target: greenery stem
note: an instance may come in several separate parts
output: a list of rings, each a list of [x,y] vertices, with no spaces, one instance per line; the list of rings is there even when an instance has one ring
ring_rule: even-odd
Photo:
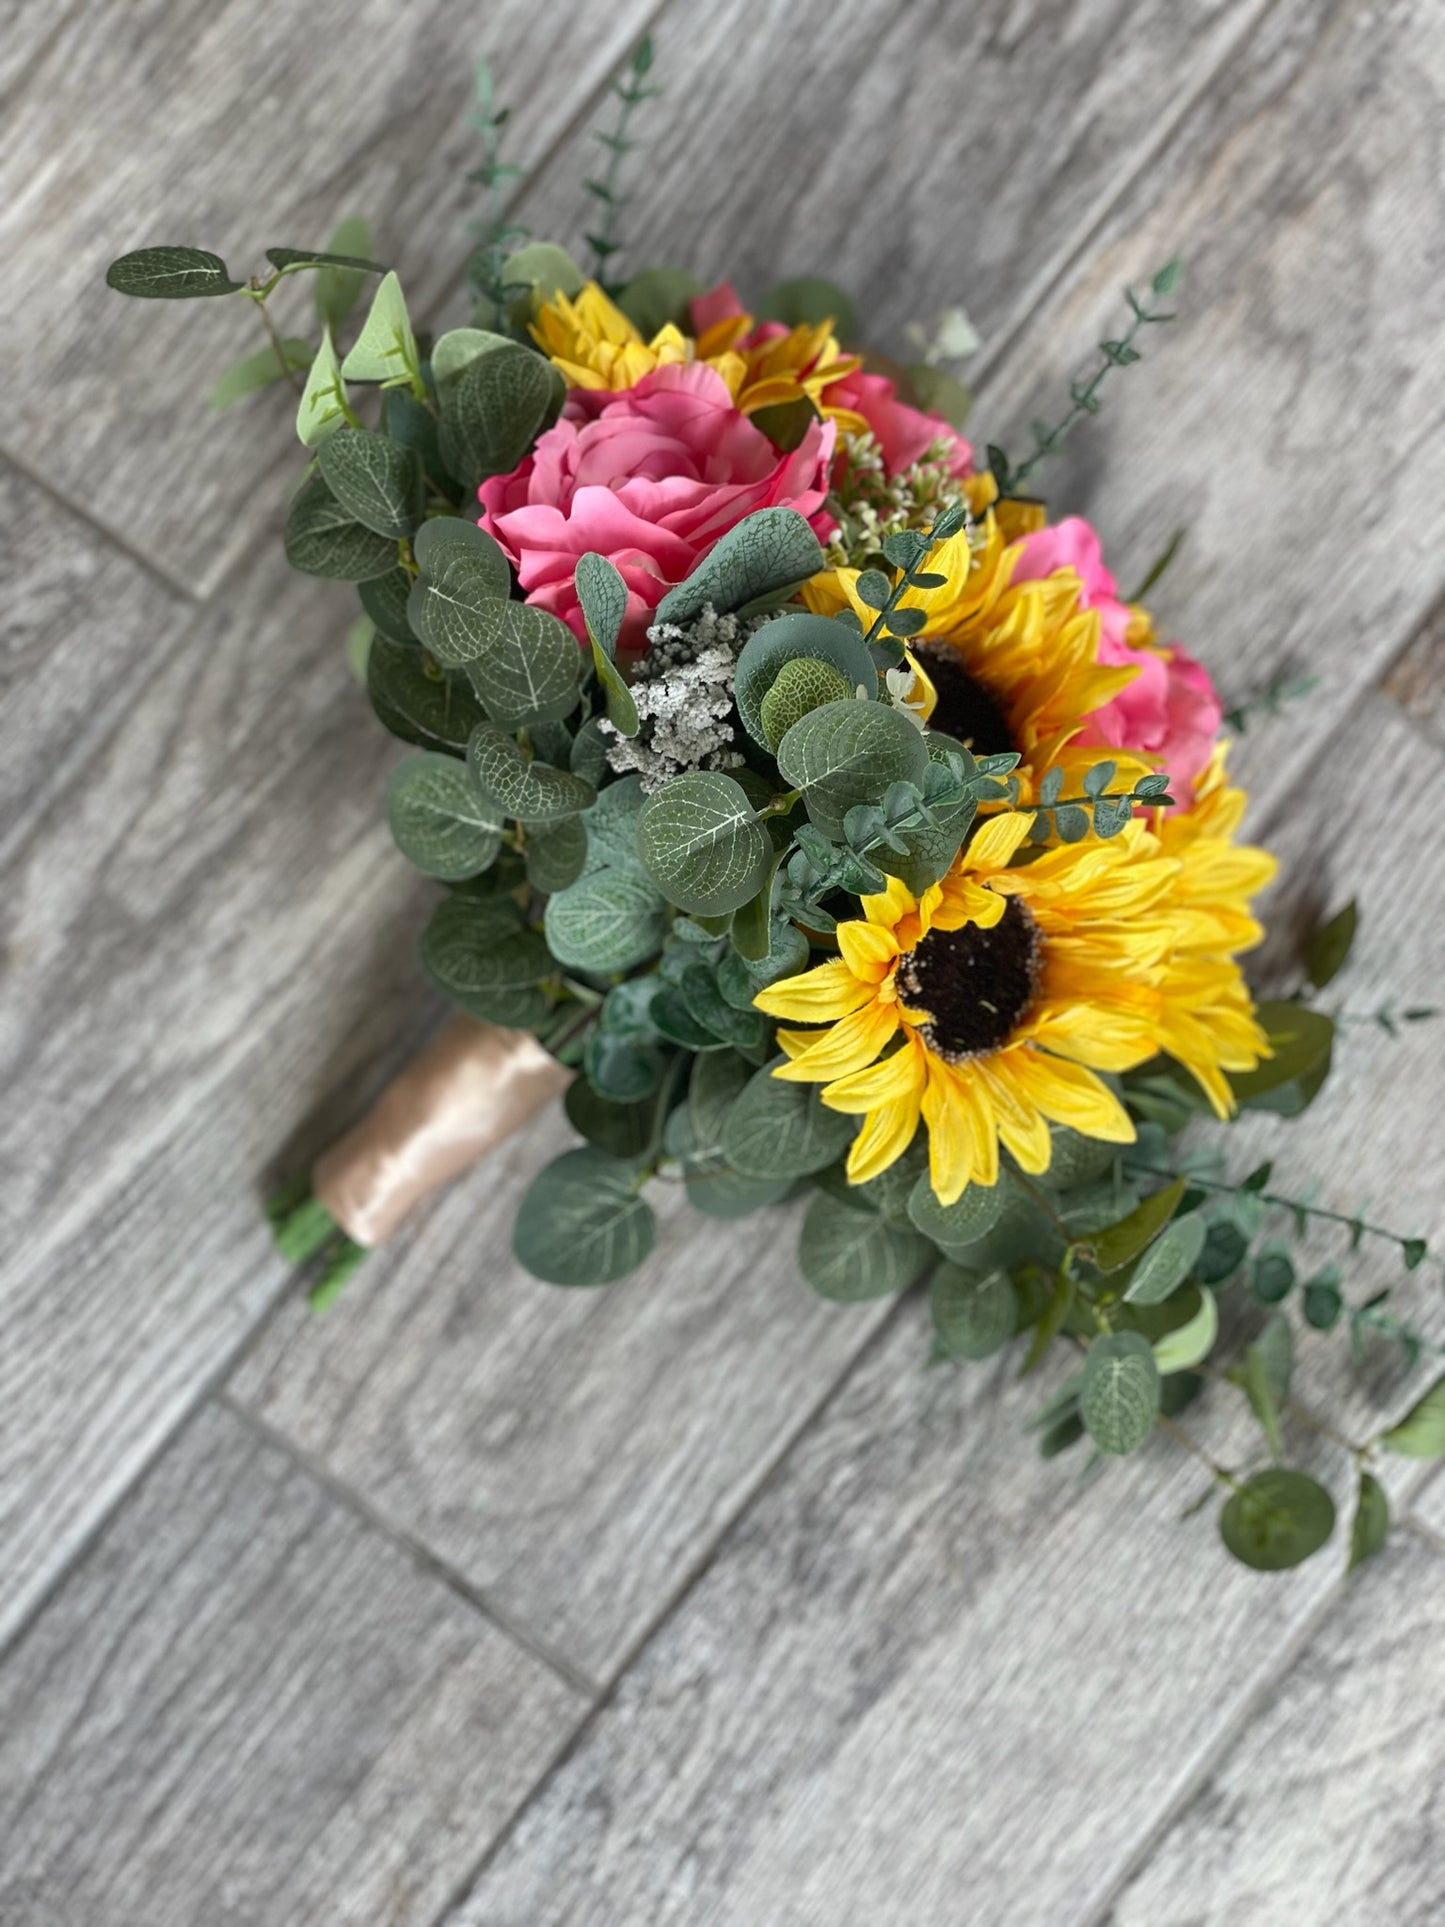
[[[1190,1185],[1221,1193],[1253,1196],[1262,1204],[1317,1218],[1343,1226],[1360,1235],[1370,1235],[1393,1243],[1404,1251],[1417,1246],[1418,1240],[1350,1215],[1270,1192],[1252,1191],[1244,1184],[1212,1179],[1189,1171],[1186,1176]],[[1123,1161],[1131,1171],[1171,1179],[1179,1174],[1168,1169],[1127,1157]]]

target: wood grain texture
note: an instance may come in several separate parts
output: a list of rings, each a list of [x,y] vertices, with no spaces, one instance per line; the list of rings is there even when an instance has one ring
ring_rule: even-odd
[[[1435,741],[1445,743],[1445,597],[1436,602],[1387,671],[1384,688]]]
[[[482,1847],[505,1822],[586,1708],[579,1696],[450,1590],[348,1512],[238,1419],[212,1407],[153,1470],[44,1616],[0,1667],[0,1915],[9,1927],[286,1927],[306,1920],[427,1927]]]
[[[314,1455],[381,1513],[421,1539],[502,1610],[595,1679],[607,1679],[673,1596],[768,1466],[868,1339],[887,1307],[827,1305],[806,1289],[795,1267],[797,1209],[775,1209],[742,1223],[696,1216],[675,1184],[651,1187],[663,1227],[657,1251],[634,1277],[605,1290],[563,1290],[534,1281],[510,1257],[511,1222],[527,1179],[576,1136],[555,1112],[512,1140],[371,1262],[340,1305],[322,1321],[295,1303],[282,1308],[230,1382],[230,1394]]]
[[[1427,0],[1387,6],[1288,4],[1275,7],[1111,216],[1078,272],[1039,311],[996,378],[984,385],[974,414],[995,439],[1022,448],[1030,417],[1056,418],[1072,372],[1094,361],[1091,344],[1117,327],[1122,289],[1178,249],[1187,261],[1176,326],[1149,332],[1147,362],[1110,378],[1101,412],[1038,477],[1056,509],[1081,508],[1097,518],[1127,590],[1182,525],[1188,538],[1153,601],[1164,624],[1206,660],[1230,700],[1255,691],[1282,669],[1320,674],[1323,686],[1283,727],[1246,737],[1237,762],[1261,800],[1278,798],[1389,662],[1439,594],[1444,509],[1445,195],[1438,166],[1438,132],[1445,109],[1445,15]]]
[[[185,584],[211,589],[229,561],[283,505],[298,465],[284,460],[296,397],[280,389],[217,418],[205,400],[221,368],[265,344],[250,303],[128,301],[103,287],[105,267],[120,252],[161,241],[205,246],[223,255],[239,276],[250,273],[267,245],[320,246],[339,218],[358,211],[372,217],[380,257],[399,269],[420,318],[456,285],[480,191],[465,178],[482,156],[468,119],[475,59],[493,53],[501,98],[516,105],[508,156],[526,166],[545,152],[620,58],[651,10],[647,0],[601,10],[560,60],[558,19],[520,0],[500,0],[483,16],[440,0],[399,8],[387,0],[341,5],[311,1],[107,0],[57,6],[0,126],[0,249],[7,259],[11,349],[27,373],[8,410],[3,443]],[[310,293],[299,275],[275,307],[284,332],[310,328]]]
[[[751,0],[750,5],[668,6],[655,31],[662,100],[640,110],[636,130],[647,146],[629,163],[621,231],[629,269],[662,262],[687,267],[709,282],[727,278],[754,299],[781,278],[823,273],[853,294],[870,342],[906,353],[904,323],[931,324],[943,308],[962,302],[988,341],[1006,332],[1117,192],[1166,137],[1173,118],[1263,11],[1257,0],[1209,0],[1183,9],[1153,0],[1042,0],[1024,5],[923,0],[900,18],[881,14],[875,0]],[[581,250],[583,226],[573,187],[595,153],[582,130],[551,159],[524,204],[534,226]]]
[[[651,1641],[574,1753],[532,1804],[448,1927],[650,1926],[807,1927],[824,1920],[870,1927],[1070,1927],[1090,1919],[1147,1829],[1163,1817],[1253,1690],[1270,1677],[1281,1642],[1320,1605],[1340,1565],[1338,1547],[1295,1575],[1270,1579],[1230,1564],[1206,1518],[1179,1517],[1210,1483],[1198,1463],[1164,1438],[1080,1484],[1076,1461],[1039,1462],[1020,1428],[1059,1372],[1018,1384],[1016,1355],[987,1367],[924,1371],[929,1332],[915,1306],[862,1363],[668,1623]],[[1243,1447],[1229,1408],[1218,1403],[1194,1427],[1221,1456]]]
[[[1110,1914],[1108,1927],[1310,1927],[1327,1920],[1335,1927],[1428,1927],[1445,1916],[1445,1824],[1439,1768],[1438,1709],[1445,1686],[1445,1551],[1407,1534],[1360,1573],[1228,1758],[1214,1772]]]
[[[393,752],[340,663],[344,594],[295,583],[278,557],[252,575],[246,594],[203,622],[77,521],[10,476],[5,485],[23,543],[9,585],[12,606],[25,610],[0,719],[0,779],[16,805],[5,839],[5,995],[0,1010],[1,1301],[6,1337],[0,1352],[0,1630],[14,1624],[287,1284],[258,1211],[261,1176],[328,1089],[344,1090],[361,1065],[393,1063],[440,1004],[421,988],[415,941],[427,892],[390,851],[379,802]]]

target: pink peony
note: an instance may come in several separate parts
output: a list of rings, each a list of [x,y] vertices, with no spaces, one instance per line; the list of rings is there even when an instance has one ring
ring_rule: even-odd
[[[935,442],[942,441],[949,446],[948,473],[959,478],[972,473],[972,451],[969,442],[941,415],[925,412],[901,400],[894,382],[887,376],[860,369],[829,385],[825,392],[825,405],[851,409],[863,417],[879,445],[889,479],[921,460]]]
[[[1222,706],[1206,669],[1178,644],[1138,647],[1129,643],[1130,609],[1118,596],[1115,578],[1104,563],[1097,531],[1082,517],[1072,517],[1023,537],[1021,557],[1014,569],[1014,581],[1038,579],[1067,567],[1080,578],[1082,606],[1097,610],[1101,619],[1100,662],[1109,666],[1135,664],[1139,675],[1110,701],[1091,713],[1077,740],[1083,744],[1137,749],[1161,759],[1182,805],[1192,801],[1195,781],[1208,763],[1222,718]]]
[[[609,556],[628,584],[628,605],[621,645],[641,648],[650,614],[670,587],[683,580],[723,534],[756,510],[781,504],[799,510],[825,540],[835,524],[823,511],[835,436],[832,423],[813,423],[797,449],[784,454],[736,408],[723,377],[704,363],[661,366],[631,389],[612,396],[570,397],[562,417],[514,471],[481,484],[482,526],[497,539],[516,567],[527,600],[556,614],[585,640],[585,628],[572,580],[578,558],[590,550]]]

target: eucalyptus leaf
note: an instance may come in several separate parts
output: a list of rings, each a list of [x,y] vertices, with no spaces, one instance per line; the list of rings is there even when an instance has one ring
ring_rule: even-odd
[[[397,564],[396,542],[361,525],[332,493],[320,477],[307,484],[293,502],[286,524],[284,541],[287,558],[298,571],[315,576],[358,583],[387,573]]]
[[[385,435],[365,429],[340,426],[319,445],[318,461],[321,478],[350,517],[375,533],[396,540],[413,534],[422,518],[423,484],[421,466],[414,452]]]
[[[564,1097],[564,1108],[569,1120],[580,1135],[610,1157],[637,1161],[646,1157],[656,1148],[660,1123],[657,1103],[648,1099],[628,1102],[616,1100],[597,1091],[584,1076],[578,1076],[569,1086]]]
[[[393,735],[424,748],[464,750],[475,728],[486,719],[470,688],[430,665],[416,646],[397,642],[379,632],[373,639],[367,662],[367,690],[377,717]]]
[[[488,1021],[520,1028],[532,1027],[547,1011],[547,998],[538,987],[555,969],[541,935],[501,916],[503,905],[514,908],[509,898],[496,901],[452,895],[437,906],[422,936],[422,962],[429,976],[463,1009]]]
[[[803,583],[824,566],[823,552],[806,518],[792,508],[774,507],[757,511],[724,534],[690,576],[663,598],[656,612],[656,621],[687,625],[710,603],[718,613],[732,613]]]
[[[617,304],[643,337],[649,341],[670,323],[688,334],[692,334],[690,303],[694,297],[704,292],[703,286],[694,275],[684,270],[662,267],[643,270],[631,278],[616,296]]]
[[[934,1274],[930,1297],[934,1329],[939,1344],[951,1359],[983,1360],[996,1352],[1015,1334],[1018,1304],[1013,1287],[1005,1273],[994,1270],[979,1278],[955,1264],[946,1262]]]
[[[1156,1303],[1168,1298],[1186,1279],[1203,1249],[1206,1235],[1206,1222],[1197,1212],[1169,1222],[1158,1237],[1145,1250],[1137,1262],[1124,1295],[1127,1302]]]
[[[610,660],[614,657],[620,632],[627,613],[628,589],[621,573],[608,557],[590,551],[579,557],[574,574],[575,586],[591,642]]]
[[[468,488],[475,488],[483,479],[515,469],[538,435],[559,410],[563,395],[560,375],[545,357],[514,344],[479,355],[464,366],[442,400],[441,445],[447,468]]]
[[[806,714],[790,729],[777,749],[778,767],[786,783],[802,791],[810,819],[825,836],[841,841],[847,812],[854,804],[878,802],[890,784],[902,780],[922,786],[929,760],[919,730],[897,710],[873,701],[831,702]]]
[[[534,823],[552,822],[589,807],[597,796],[591,786],[573,775],[528,759],[514,738],[488,723],[474,729],[467,746],[467,760],[482,791],[494,800],[505,815]]]
[[[1207,1357],[1212,1349],[1218,1333],[1218,1310],[1215,1296],[1207,1287],[1198,1287],[1200,1301],[1198,1311],[1185,1323],[1154,1342],[1152,1350],[1159,1373],[1163,1375],[1190,1369]]]
[[[778,320],[790,328],[802,325],[813,326],[830,320],[840,342],[849,343],[858,340],[858,327],[855,309],[849,296],[835,284],[821,277],[809,276],[790,279],[775,285],[757,306],[758,320]]]
[[[839,1302],[857,1302],[893,1294],[916,1282],[934,1255],[927,1240],[914,1231],[895,1229],[874,1213],[856,1210],[821,1192],[814,1196],[804,1217],[799,1246],[800,1267],[807,1283],[823,1297]]]
[[[684,972],[678,987],[691,1015],[707,1030],[737,1047],[759,1049],[768,1042],[769,1026],[763,1014],[753,1009],[739,1009],[723,996],[712,972],[703,965],[695,965]]]
[[[1234,1095],[1242,1106],[1271,1111],[1286,1117],[1298,1116],[1318,1093],[1330,1069],[1334,1034],[1334,1022],[1323,1013],[1292,1001],[1265,1001],[1256,1006],[1255,1015],[1269,1039],[1272,1055],[1251,1071],[1228,1073]]]
[[[1123,1219],[1097,1234],[1090,1241],[1093,1262],[1102,1272],[1112,1272],[1135,1260],[1171,1220],[1186,1190],[1186,1180],[1181,1177],[1147,1198]]]
[[[459,880],[474,876],[494,862],[501,845],[502,817],[476,788],[463,761],[451,756],[421,749],[403,759],[390,776],[387,792],[387,813],[392,834],[402,854],[424,874],[443,880]]]
[[[310,367],[313,357],[311,343],[295,336],[280,339],[279,347],[270,345],[234,363],[221,374],[211,392],[208,404],[217,411],[224,410],[249,394],[260,391]]]
[[[1011,1188],[1003,1173],[996,1185],[969,1184],[952,1204],[944,1205],[937,1198],[928,1173],[924,1172],[917,1179],[908,1199],[908,1211],[914,1225],[937,1244],[949,1249],[966,1247],[986,1236],[998,1222]]]
[[[729,1164],[745,1177],[796,1177],[818,1171],[837,1160],[857,1132],[857,1118],[830,1110],[822,1102],[818,1086],[782,1080],[771,1075],[773,1066],[785,1062],[781,1057],[754,1074],[729,1115],[724,1141]]]
[[[1297,1566],[1324,1546],[1333,1532],[1336,1508],[1328,1491],[1305,1473],[1278,1467],[1261,1471],[1240,1484],[1221,1509],[1220,1533],[1228,1550],[1245,1564],[1259,1571],[1279,1571]]]
[[[1441,1377],[1425,1394],[1398,1424],[1382,1434],[1379,1442],[1387,1451],[1414,1458],[1429,1459],[1445,1455],[1445,1377]]]
[[[106,273],[106,285],[124,294],[144,298],[182,299],[232,294],[244,285],[231,279],[223,259],[205,250],[176,246],[159,246],[133,251],[112,262]]]
[[[1352,900],[1312,933],[1306,946],[1305,957],[1306,972],[1310,983],[1315,989],[1323,989],[1335,978],[1349,957],[1358,925],[1357,904]]]
[[[807,613],[787,613],[767,623],[747,640],[740,653],[734,673],[734,689],[739,713],[749,734],[759,745],[774,753],[781,737],[771,738],[763,718],[763,705],[789,663],[806,662],[829,665],[847,682],[846,699],[860,685],[869,692],[877,691],[877,674],[870,654],[861,637],[831,618]]]
[[[445,403],[456,381],[465,370],[482,355],[500,348],[512,348],[517,345],[509,336],[477,328],[464,327],[448,331],[436,340],[430,357],[432,374],[440,399]]]
[[[544,914],[548,945],[559,961],[571,968],[605,972],[631,969],[659,952],[668,930],[667,904],[647,879],[636,871],[603,869],[588,873],[550,897]]]
[[[361,295],[369,269],[350,265],[332,265],[337,262],[370,261],[372,245],[370,225],[362,216],[348,216],[340,222],[329,238],[323,266],[317,272],[313,286],[316,311],[323,325],[335,333],[349,317]]]
[[[588,1147],[566,1152],[542,1170],[523,1197],[514,1226],[513,1250],[525,1269],[547,1282],[570,1286],[590,1286],[610,1283],[636,1269],[653,1248],[657,1227],[651,1207],[638,1194],[636,1167]]]
[[[1352,1527],[1349,1566],[1352,1570],[1376,1554],[1384,1545],[1388,1536],[1390,1521],[1389,1499],[1384,1487],[1370,1472],[1362,1469],[1360,1473],[1356,1507]]]
[[[540,893],[550,895],[566,890],[578,880],[585,864],[587,847],[586,833],[582,817],[578,814],[547,824],[527,827],[524,855],[528,882]]]
[[[385,274],[375,294],[362,330],[341,365],[344,378],[364,382],[419,381],[419,355],[398,277],[393,270]]]
[[[1110,1455],[1124,1455],[1138,1448],[1151,1433],[1160,1405],[1160,1373],[1148,1341],[1136,1334],[1121,1332],[1097,1337],[1088,1349],[1079,1395],[1079,1411],[1085,1427],[1098,1450]]]
[[[672,904],[693,914],[716,915],[734,910],[757,894],[772,865],[772,844],[745,793],[733,778],[716,772],[692,771],[670,780],[645,799],[636,821],[639,860]]]
[[[588,846],[587,869],[628,868],[644,875],[637,847],[637,818],[646,797],[639,775],[631,774],[609,784],[600,791],[584,817]]]

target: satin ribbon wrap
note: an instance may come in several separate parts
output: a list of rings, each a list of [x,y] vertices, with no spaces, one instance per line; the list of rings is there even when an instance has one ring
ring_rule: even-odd
[[[472,1166],[485,1153],[517,1130],[570,1083],[573,1073],[551,1056],[530,1032],[505,1028],[460,1015],[388,1086],[366,1117],[317,1160],[311,1192],[350,1237],[367,1248],[386,1241],[417,1202]]]

